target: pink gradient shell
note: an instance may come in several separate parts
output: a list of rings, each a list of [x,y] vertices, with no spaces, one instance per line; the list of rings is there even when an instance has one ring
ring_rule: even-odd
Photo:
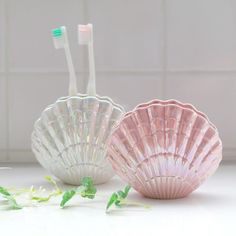
[[[123,180],[127,182],[136,190],[146,197],[164,199],[168,199],[185,197],[193,191],[206,179],[216,171],[222,158],[222,144],[216,127],[211,123],[206,115],[200,112],[190,104],[184,104],[175,100],[160,101],[162,100],[154,100],[147,103],[138,105],[133,111],[127,113],[113,132],[110,141],[108,156],[114,170]]]

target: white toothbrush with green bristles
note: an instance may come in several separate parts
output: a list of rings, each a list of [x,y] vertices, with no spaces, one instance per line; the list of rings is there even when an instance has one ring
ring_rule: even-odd
[[[78,41],[80,45],[88,45],[89,64],[89,78],[87,90],[87,94],[91,96],[96,96],[96,84],[95,65],[94,59],[93,40],[93,28],[92,24],[88,24],[86,25],[78,25]]]
[[[67,62],[68,66],[69,73],[70,77],[69,88],[69,95],[72,96],[76,95],[77,93],[77,89],[76,76],[73,63],[69,45],[66,29],[66,27],[65,26],[61,26],[60,28],[53,29],[52,32],[53,39],[54,45],[56,49],[64,48]]]

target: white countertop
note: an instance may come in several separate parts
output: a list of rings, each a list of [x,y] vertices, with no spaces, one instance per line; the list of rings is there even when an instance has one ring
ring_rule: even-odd
[[[98,192],[103,195],[93,200],[88,200],[77,197],[71,202],[71,206],[64,209],[58,207],[60,199],[54,199],[49,204],[23,208],[22,210],[12,211],[0,210],[0,234],[7,235],[41,236],[52,235],[79,235],[83,236],[96,235],[110,235],[114,236],[135,235],[166,235],[182,236],[189,235],[210,235],[214,236],[218,235],[231,236],[236,236],[236,165],[230,164],[221,165],[216,174],[197,190],[188,197],[184,199],[172,200],[153,200],[144,198],[134,191],[130,192],[129,199],[150,205],[151,209],[146,209],[138,207],[127,207],[111,210],[109,214],[104,213],[107,199],[113,191],[117,191],[125,186],[117,177],[113,178],[109,183],[98,186]],[[47,173],[38,165],[22,165],[14,165],[12,170],[0,170],[0,185],[7,187],[13,186],[17,187],[21,187],[25,186],[30,187],[33,183],[36,187],[42,185],[48,187],[43,178]]]

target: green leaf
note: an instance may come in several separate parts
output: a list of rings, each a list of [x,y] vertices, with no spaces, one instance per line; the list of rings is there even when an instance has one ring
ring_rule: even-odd
[[[70,190],[65,191],[62,197],[62,202],[61,200],[60,206],[63,208],[67,202],[71,199],[72,199],[72,197],[76,194],[76,190],[72,189]]]
[[[126,195],[125,192],[124,192],[120,190],[120,191],[117,192],[118,196],[123,199],[127,196]]]
[[[16,202],[16,201],[13,196],[7,196],[9,195],[5,196],[5,197],[8,201],[8,202],[10,209],[16,210],[21,209],[23,208]]]
[[[7,199],[9,207],[11,207],[9,208],[15,210],[19,209],[22,209],[22,207],[17,203],[15,199],[7,190],[7,189],[4,188],[0,186],[0,194],[2,194],[3,198]]]
[[[0,193],[5,196],[10,196],[11,194],[7,191],[8,190],[0,186]]]
[[[124,192],[125,196],[124,194],[125,198],[124,196],[125,199],[127,197],[129,192],[131,188],[130,184],[129,186],[128,184],[125,188]]]
[[[128,196],[129,190],[132,188],[128,185],[127,185],[124,190],[124,191],[119,190],[117,193],[118,195],[121,199],[124,199]]]
[[[115,205],[119,207],[121,207],[121,203],[120,205],[121,201],[120,200],[116,200],[118,201],[115,201]]]
[[[115,205],[118,199],[118,194],[117,193],[113,193],[110,198],[107,204],[106,209],[107,211],[114,203]]]
[[[125,191],[122,191],[120,190],[112,194],[112,195],[109,200],[107,204],[106,210],[107,210],[114,204],[119,207],[121,206],[124,201],[123,200],[127,197],[129,192],[131,188],[129,185],[127,185],[124,190]]]
[[[87,197],[91,199],[95,198],[95,193],[96,195],[97,189],[93,186],[91,186],[89,190],[89,194],[87,194]]]
[[[81,185],[83,186],[90,187],[94,185],[93,182],[92,178],[90,177],[84,177],[82,180]]]
[[[64,193],[60,206],[63,207],[76,193],[80,194],[81,197],[86,198],[92,199],[94,198],[97,191],[96,187],[94,186],[93,181],[91,177],[84,177],[82,180],[81,185],[76,189],[69,190]]]
[[[82,196],[80,197],[92,199],[94,198],[97,191],[96,187],[94,186],[93,181],[91,177],[84,177],[81,184],[82,184],[79,188],[78,186],[77,192]]]
[[[95,197],[95,193],[96,195],[97,190],[94,186],[90,186],[92,187],[86,189],[81,195],[82,197],[86,198],[86,197],[90,199],[96,198]]]

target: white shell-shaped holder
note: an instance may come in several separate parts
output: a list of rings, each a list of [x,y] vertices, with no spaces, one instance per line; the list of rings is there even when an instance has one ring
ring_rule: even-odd
[[[113,175],[112,169],[106,157],[107,153],[107,141],[113,128],[122,117],[124,113],[123,108],[115,103],[110,99],[106,97],[90,96],[78,94],[76,96],[60,98],[54,104],[49,106],[42,112],[41,116],[35,123],[32,135],[32,149],[37,159],[41,165],[58,178],[65,183],[75,185],[79,185],[84,177],[89,176],[93,179],[95,184],[103,183],[109,180]]]

